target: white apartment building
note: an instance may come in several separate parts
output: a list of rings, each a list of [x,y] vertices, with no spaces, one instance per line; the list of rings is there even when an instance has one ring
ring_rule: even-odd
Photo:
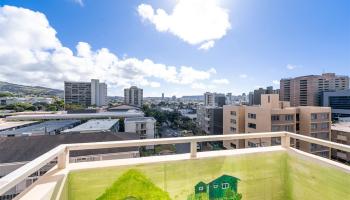
[[[135,118],[125,118],[124,123],[125,128],[125,132],[130,133],[136,133],[140,135],[140,139],[151,139],[155,138],[155,126],[156,120],[152,117],[139,117]],[[155,147],[152,145],[150,146],[146,146],[146,149],[152,149]]]
[[[100,83],[98,79],[92,79],[90,83],[88,82],[69,82],[65,81],[64,84],[64,96],[65,104],[78,104],[82,105],[86,107],[94,105],[97,106],[102,106],[107,105],[107,85],[104,83]]]

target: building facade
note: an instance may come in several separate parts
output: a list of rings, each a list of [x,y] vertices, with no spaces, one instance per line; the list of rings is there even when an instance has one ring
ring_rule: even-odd
[[[64,100],[66,105],[69,104],[75,104],[80,105],[86,107],[93,106],[102,106],[107,105],[107,86],[105,83],[101,83],[96,79],[92,79],[91,82],[71,82],[65,81],[64,84]]]
[[[322,96],[322,106],[332,107],[332,119],[334,120],[338,120],[339,118],[346,117],[350,117],[350,89],[346,89],[348,90],[343,90],[332,92],[324,92]]]
[[[223,116],[224,118],[224,123],[223,134],[239,134],[265,132],[286,131],[327,140],[330,140],[330,126],[331,122],[330,117],[331,109],[328,107],[314,107],[308,106],[294,107],[290,107],[289,102],[279,101],[279,97],[278,94],[263,94],[261,97],[261,105],[257,106],[245,106],[241,105],[237,106],[233,105],[224,106]],[[243,141],[224,141],[224,147],[229,148],[243,148],[250,147],[267,146],[280,144],[280,138],[264,138],[262,139],[251,139]],[[326,157],[330,157],[330,150],[319,145],[296,141],[292,141],[294,146],[304,151]]]
[[[279,92],[278,88],[277,90],[273,89],[273,87],[272,86],[268,86],[268,87],[265,88],[267,89],[261,88],[257,89],[250,93],[249,96],[249,105],[260,105],[261,103],[261,95],[264,94],[278,94]]]
[[[349,76],[340,76],[333,73],[326,73],[321,75],[314,75],[297,77],[295,78],[281,79],[280,84],[280,100],[285,101],[289,101],[291,104],[291,106],[321,106],[322,92],[332,91],[336,91],[349,89]]]
[[[223,133],[223,109],[222,107],[202,106],[197,109],[197,123],[200,129],[205,133],[209,135],[218,135]]]
[[[125,128],[125,132],[128,132],[140,134],[140,139],[154,139],[155,137],[155,126],[156,120],[152,117],[137,117],[135,118],[125,118],[124,123]]]
[[[339,123],[333,124],[331,128],[331,139],[333,142],[342,143],[340,144],[350,145],[350,122],[341,122]],[[331,154],[332,159],[334,159],[344,163],[350,164],[350,153],[348,152],[343,151],[335,149],[332,149],[332,156]]]
[[[225,94],[215,93],[206,92],[205,94],[204,92],[204,105],[207,106],[216,106],[221,107],[226,104],[226,98]],[[232,95],[231,96],[232,98]]]
[[[142,107],[143,103],[143,89],[139,88],[135,87],[137,86],[132,86],[132,87],[124,89],[124,102],[126,105],[130,105],[138,107]]]

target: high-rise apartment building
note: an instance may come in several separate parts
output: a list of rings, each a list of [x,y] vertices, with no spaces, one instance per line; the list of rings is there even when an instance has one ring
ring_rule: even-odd
[[[91,82],[75,82],[65,81],[64,84],[64,96],[65,104],[76,104],[81,105],[85,107],[92,106],[92,105],[99,106],[107,105],[107,86],[105,83],[101,83],[96,79],[92,79]]]
[[[135,87],[137,86],[132,86],[132,87],[124,89],[124,102],[126,105],[130,105],[138,107],[142,107],[143,103],[143,89],[139,88]]]
[[[273,90],[273,86],[269,86],[267,87],[265,88],[267,89],[261,88],[257,89],[250,93],[249,96],[250,94],[249,101],[249,105],[260,105],[261,103],[261,95],[264,94],[277,94],[279,93],[279,89],[275,90],[274,88]]]
[[[289,102],[279,101],[279,94],[263,94],[261,97],[261,105],[256,106],[232,105],[225,105],[223,111],[223,134],[239,134],[265,132],[286,131],[327,140],[330,140],[330,126],[331,122],[330,117],[331,109],[328,107],[315,107],[311,106],[291,107],[290,106]],[[280,143],[279,138],[265,138],[261,139],[251,139],[243,141],[224,141],[224,146],[227,148],[240,148],[275,145]],[[330,157],[330,150],[319,145],[304,142],[294,141],[293,145],[304,151],[326,157]]]
[[[222,134],[223,132],[223,109],[222,107],[202,106],[197,109],[197,122],[198,126],[201,130],[207,134],[211,135],[215,135]]]
[[[349,88],[349,76],[343,76],[335,75],[335,73],[326,73],[321,75],[314,75],[304,76],[293,78],[281,79],[280,84],[280,100],[285,101],[289,101],[291,104],[291,106],[320,106],[321,104],[322,92],[344,90]]]
[[[226,104],[226,98],[225,94],[215,93],[206,92],[205,94],[204,92],[204,105],[207,106],[216,106],[221,107]]]

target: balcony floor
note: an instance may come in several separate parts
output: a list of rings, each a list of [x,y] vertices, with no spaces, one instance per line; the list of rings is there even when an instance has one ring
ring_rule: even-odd
[[[350,192],[347,188],[350,184],[350,172],[336,166],[329,166],[326,161],[322,166],[322,160],[315,157],[304,156],[298,152],[290,152],[281,147],[267,147],[267,148],[235,150],[231,151],[219,151],[198,153],[198,159],[189,159],[189,154],[119,160],[70,164],[65,197],[69,199],[114,199],[107,195],[113,194],[113,190],[118,193],[118,197],[143,196],[148,190],[134,182],[135,176],[126,177],[130,171],[144,178],[146,182],[155,188],[154,193],[165,193],[164,199],[197,199],[193,196],[196,183],[201,181],[208,183],[223,175],[227,175],[239,178],[237,192],[242,194],[243,199],[255,200],[270,199],[276,200],[295,199],[311,200],[316,199],[350,199]]]

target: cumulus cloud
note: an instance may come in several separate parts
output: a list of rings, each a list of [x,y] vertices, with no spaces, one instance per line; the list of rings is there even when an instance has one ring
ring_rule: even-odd
[[[248,77],[248,75],[246,74],[240,74],[239,77],[244,79]]]
[[[139,14],[143,20],[152,23],[158,32],[168,32],[178,37],[191,45],[199,45],[199,49],[207,50],[214,46],[214,40],[220,39],[227,34],[227,32],[231,27],[231,23],[230,25],[228,10],[223,8],[219,5],[220,1],[218,0],[178,0],[171,13],[168,13],[164,10],[159,8],[155,10],[150,4],[140,4],[137,9]]]
[[[216,79],[212,81],[214,84],[229,84],[230,83],[229,80],[225,79]]]
[[[79,42],[76,46],[76,52],[64,46],[57,37],[55,29],[51,27],[45,15],[28,9],[11,6],[0,7],[0,67],[1,71],[0,76],[0,80],[14,82],[24,84],[34,84],[58,88],[63,88],[63,81],[87,81],[92,78],[97,78],[108,83],[114,87],[127,87],[131,85],[135,85],[153,87],[160,87],[162,81],[175,84],[184,85],[199,84],[201,81],[210,80],[217,71],[213,68],[206,70],[199,70],[189,66],[182,66],[178,67],[157,63],[149,59],[140,59],[132,57],[119,57],[105,48],[94,50],[87,42]]]

